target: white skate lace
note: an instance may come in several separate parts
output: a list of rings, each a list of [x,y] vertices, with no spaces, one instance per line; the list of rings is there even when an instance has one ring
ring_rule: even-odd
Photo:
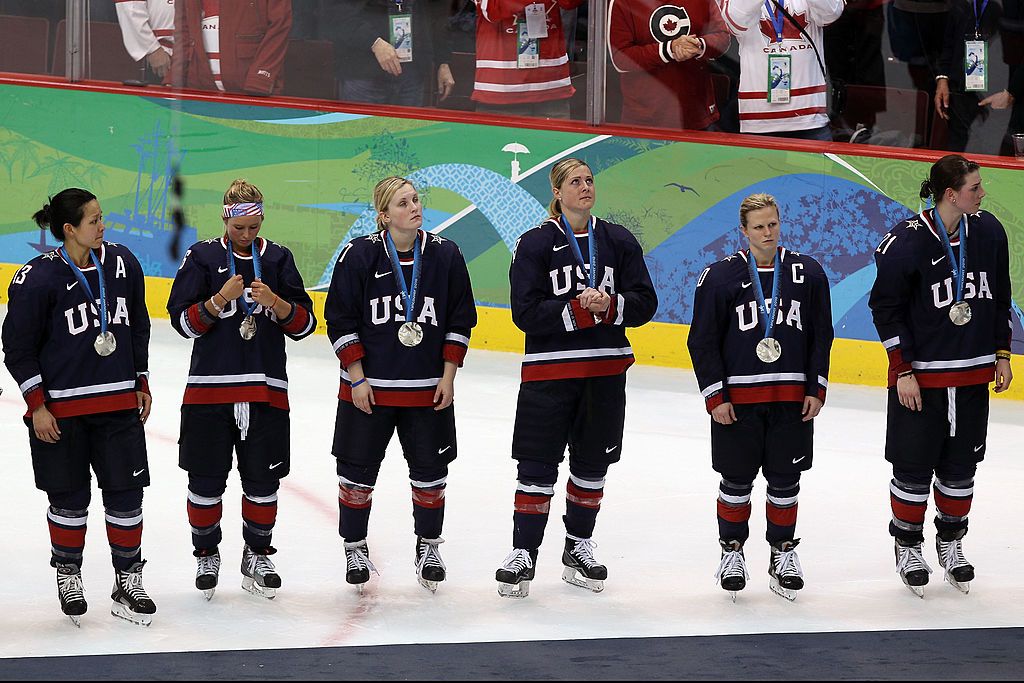
[[[275,572],[275,567],[268,556],[255,553],[250,550],[247,553],[247,569],[249,574],[254,578],[260,579],[270,574]]]
[[[933,573],[931,568],[925,560],[922,554],[922,549],[920,545],[906,546],[897,544],[898,550],[897,572],[904,576],[914,571],[925,571],[929,574]]]
[[[221,563],[221,559],[219,553],[215,553],[207,556],[201,556],[197,558],[197,577],[205,575],[218,575]]]
[[[737,576],[742,576],[744,580],[749,579],[749,575],[746,569],[744,556],[740,550],[732,550],[724,553],[717,571],[715,575],[716,580],[721,581],[721,579]]]
[[[356,543],[344,543],[347,571],[360,570],[366,569],[379,575],[379,573],[369,558],[366,551],[367,547],[363,541]]]
[[[772,559],[776,575],[779,577],[803,577],[802,568],[794,548],[786,551],[774,551]]]
[[[939,543],[940,549],[940,561],[947,575],[955,569],[965,566],[970,564],[963,555],[962,544],[961,540],[957,539],[947,542],[940,539]]]
[[[80,572],[76,571],[69,573],[65,573],[58,570],[57,578],[58,588],[60,594],[66,602],[74,602],[84,600],[84,588]]]
[[[420,539],[420,556],[417,565],[417,570],[421,573],[425,566],[438,567],[446,572],[446,566],[439,553],[437,546],[445,541],[438,539]]]
[[[128,596],[131,602],[136,603],[150,600],[142,584],[142,571],[137,571],[119,572],[119,580],[122,593]]]
[[[598,545],[590,539],[581,539],[575,541],[571,554],[584,566],[589,569],[599,565],[594,556],[593,550]]]
[[[512,572],[517,574],[525,570],[533,567],[533,561],[528,550],[524,549],[514,549],[505,559],[502,564],[502,569]]]

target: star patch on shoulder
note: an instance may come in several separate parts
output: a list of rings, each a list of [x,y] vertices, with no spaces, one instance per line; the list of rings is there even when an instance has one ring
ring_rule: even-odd
[[[916,230],[922,226],[921,221],[915,218],[907,221],[907,227]]]

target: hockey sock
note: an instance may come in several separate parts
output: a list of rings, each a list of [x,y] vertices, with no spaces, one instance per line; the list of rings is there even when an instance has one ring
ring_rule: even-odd
[[[892,512],[892,519],[889,526],[890,534],[906,545],[923,543],[923,528],[932,477],[931,470],[919,471],[898,470],[894,468],[893,477],[890,484],[890,497]]]
[[[121,491],[103,491],[103,498],[105,513],[106,528],[113,566],[117,571],[126,571],[141,559],[141,544],[143,529],[143,488]]]
[[[720,539],[725,541],[736,540],[743,544],[749,537],[749,520],[751,512],[751,505],[750,501],[753,484],[753,477],[743,477],[732,475],[723,475],[719,488],[717,503],[717,515]]]
[[[444,517],[446,480],[447,470],[443,471],[425,472],[419,471],[410,473],[410,479],[413,507],[413,512],[415,532],[417,536],[432,539],[440,537],[442,530]]]
[[[764,472],[764,476],[767,481],[767,487],[766,516],[767,520],[766,533],[766,540],[771,544],[794,540],[797,517],[800,473],[788,473],[784,474]]]
[[[557,464],[528,461],[520,461],[518,465],[518,477],[514,505],[514,513],[513,548],[538,549],[542,542],[550,510],[550,501],[554,494],[554,484],[557,479]]]
[[[242,479],[243,496],[241,505],[243,526],[242,530],[243,540],[250,548],[257,549],[267,548],[271,545],[273,529],[276,522],[278,503],[278,490],[280,485],[280,481],[266,482],[254,482],[250,480]]]
[[[339,534],[347,542],[356,542],[366,538],[374,488],[378,472],[339,463]]]
[[[47,511],[47,520],[51,542],[51,565],[62,564],[72,564],[81,567],[86,535],[88,508],[91,497],[90,487],[78,491],[67,493],[47,493],[50,505]]]
[[[563,518],[567,534],[587,540],[592,537],[603,497],[603,492],[606,480],[607,467],[588,469],[577,467],[571,467],[569,480],[566,487],[566,513]]]
[[[192,537],[193,546],[198,550],[211,550],[218,547],[222,539],[221,522],[223,512],[222,497],[225,490],[228,473],[226,472],[221,476],[189,475],[189,482],[187,502],[187,511]]]
[[[967,529],[969,514],[973,499],[974,477],[976,466],[972,465],[966,467],[954,468],[944,468],[937,471],[933,488],[936,510],[935,525],[937,530],[946,540]]]

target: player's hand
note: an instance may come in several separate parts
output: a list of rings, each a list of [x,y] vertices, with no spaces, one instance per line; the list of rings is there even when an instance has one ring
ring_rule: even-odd
[[[711,415],[714,421],[723,425],[729,425],[734,424],[737,420],[733,404],[730,402],[724,402],[711,410]]]
[[[1013,377],[1010,360],[1006,359],[1000,359],[996,361],[995,382],[995,393],[1001,393],[1009,389]]]
[[[250,288],[251,298],[257,303],[268,309],[278,300],[278,296],[264,283],[260,280],[256,278]]]
[[[368,415],[372,413],[372,406],[375,405],[375,401],[371,386],[368,381],[352,389],[352,394],[353,404],[359,409]]]
[[[803,403],[802,413],[804,422],[810,421],[817,417],[824,403],[817,396],[805,396]]]
[[[229,302],[238,299],[244,291],[244,284],[242,276],[236,274],[227,280],[219,292],[224,299]]]
[[[948,110],[949,106],[949,90],[948,79],[943,78],[936,81],[936,92],[934,98],[934,105],[936,113],[944,120],[949,120]]]
[[[438,67],[437,78],[439,100],[443,101],[451,94],[455,85],[455,80],[448,64],[444,63]]]
[[[920,412],[923,408],[923,406],[919,384],[914,375],[911,374],[898,379],[896,387],[898,396],[901,404],[908,409]]]
[[[440,411],[445,409],[452,404],[454,397],[454,379],[450,378],[442,377],[436,389],[434,397],[435,411]]]
[[[164,48],[160,47],[145,57],[150,68],[156,76],[163,79],[171,63],[171,56]]]
[[[55,443],[60,440],[61,434],[56,418],[52,415],[44,404],[35,409],[32,414],[33,429],[36,436],[39,440],[48,443]]]
[[[608,309],[610,305],[611,299],[610,295],[605,292],[596,289],[597,293],[587,308],[592,313],[598,315],[604,314]]]
[[[145,424],[151,412],[152,400],[151,395],[141,391],[137,391],[138,410],[139,412],[141,422]]]
[[[401,75],[402,69],[398,54],[394,47],[388,42],[383,39],[378,37],[371,47],[371,49],[381,69],[392,76],[397,76]]]

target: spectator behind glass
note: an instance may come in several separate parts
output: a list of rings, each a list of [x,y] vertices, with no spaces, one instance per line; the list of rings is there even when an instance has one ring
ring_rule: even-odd
[[[708,62],[724,53],[731,40],[714,0],[676,0],[679,5],[666,5],[660,0],[612,0],[609,15],[609,41],[613,67],[622,74],[621,81],[623,100],[622,123],[677,129],[706,130],[719,119]]]
[[[426,90],[433,81],[433,70],[436,62],[436,88],[441,101],[448,97],[455,83],[449,65],[451,51],[447,25],[451,2],[447,0],[343,0],[331,4],[327,11],[325,25],[336,45],[337,71],[340,83],[340,99],[347,101],[423,107]]]
[[[157,81],[164,81],[169,76],[173,43],[174,0],[114,0],[125,48],[132,59],[138,62],[145,59],[147,70],[155,76]]]
[[[972,76],[980,73],[973,57],[975,50],[972,46],[972,60],[969,66],[966,60],[968,41],[983,41],[990,49],[993,38],[997,36],[1002,9],[1001,4],[980,0],[976,4],[971,0],[953,0],[946,20],[942,51],[937,68],[934,102],[936,113],[948,122],[949,136],[945,149],[955,152],[965,151],[968,145],[971,125],[979,114],[987,113],[979,106],[982,99],[998,87],[994,80],[981,89],[973,89],[968,81],[967,70],[972,70]],[[992,75],[995,64],[990,55],[984,67]]]
[[[568,118],[570,110],[569,100],[575,92],[570,80],[569,62],[562,25],[561,9],[575,9],[586,0],[477,0],[476,67],[475,84],[471,99],[478,103],[476,111],[553,118]]]
[[[1014,151],[1012,139],[1013,134],[1024,134],[1024,0],[1005,0],[1003,6],[1004,13],[1000,22],[1004,60],[1009,67],[1009,76],[1006,88],[987,97],[980,102],[978,106],[990,106],[994,109],[1002,109],[1011,108],[1011,117],[999,153],[1005,156],[1014,156]]]
[[[908,71],[915,88],[927,92],[933,97],[935,90],[935,68],[942,50],[942,38],[950,0],[892,0],[887,11],[889,46],[894,58],[907,64]]]
[[[175,4],[175,49],[172,56],[172,82],[180,87],[259,95],[280,94],[283,86],[283,67],[292,20],[290,0],[177,0]]]
[[[840,80],[847,84],[882,86],[886,85],[882,47],[882,39],[885,29],[884,6],[891,0],[848,0],[843,15],[825,29],[824,54],[829,75],[834,80]]]
[[[823,45],[823,28],[837,19],[845,8],[842,0],[718,0],[727,27],[737,37],[740,57],[739,115],[741,132],[814,140],[831,141],[827,112],[827,86],[814,47],[821,53]],[[770,102],[766,85],[769,81],[770,68],[775,88]],[[779,8],[786,11],[804,31],[798,30]],[[788,68],[788,99],[782,93],[787,82]],[[814,45],[804,37],[805,32],[813,41]]]

